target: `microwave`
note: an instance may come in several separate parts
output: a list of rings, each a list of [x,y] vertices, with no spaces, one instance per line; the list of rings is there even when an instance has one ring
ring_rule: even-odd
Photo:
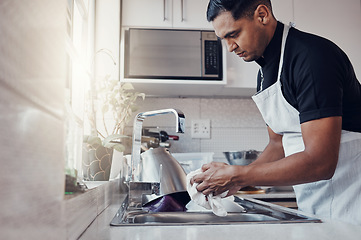
[[[207,80],[222,81],[223,76],[222,71],[222,45],[220,40],[213,31],[195,30],[157,29],[150,29],[130,28],[124,32],[124,78],[151,79],[171,79],[194,80]]]

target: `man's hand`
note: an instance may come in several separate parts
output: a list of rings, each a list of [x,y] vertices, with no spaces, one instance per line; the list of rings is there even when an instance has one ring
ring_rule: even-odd
[[[195,176],[191,179],[191,184],[195,183],[199,183],[197,190],[205,195],[209,195],[211,192],[215,196],[220,194],[228,190],[229,191],[227,195],[228,196],[232,195],[238,191],[241,187],[234,181],[234,177],[237,172],[237,168],[241,166],[235,166],[220,162],[214,162],[207,164],[203,165],[202,168],[203,173],[199,174]]]

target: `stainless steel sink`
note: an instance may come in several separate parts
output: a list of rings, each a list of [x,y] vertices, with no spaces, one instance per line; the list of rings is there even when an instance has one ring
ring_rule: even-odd
[[[219,217],[215,215],[210,213],[180,212],[164,212],[160,213],[145,213],[137,215],[131,217],[131,222],[135,224],[165,224],[169,223],[174,224],[209,224],[213,223],[220,224],[225,224],[241,222],[260,222],[277,221],[278,219],[268,216],[260,214],[247,214],[231,213],[224,217]],[[129,216],[127,220],[130,220]]]
[[[253,199],[246,199],[235,197],[235,202],[243,207],[246,211],[242,212],[229,212],[226,217],[219,217],[208,211],[195,211],[175,212],[147,212],[140,208],[139,209],[131,208],[127,209],[127,198],[123,203],[111,223],[112,226],[137,226],[141,225],[146,226],[163,225],[204,225],[239,224],[262,223],[296,223],[317,222],[321,222],[319,219],[307,217],[295,211],[278,206]]]

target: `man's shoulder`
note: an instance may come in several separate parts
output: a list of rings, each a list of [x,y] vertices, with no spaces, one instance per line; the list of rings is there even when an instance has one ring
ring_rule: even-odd
[[[293,27],[290,31],[289,38],[290,42],[296,44],[300,47],[313,48],[317,48],[322,46],[331,47],[337,47],[332,41],[324,37],[311,33],[307,32],[294,28]]]
[[[315,60],[313,61],[325,60],[325,57],[337,57],[335,58],[343,57],[343,52],[335,43],[328,39],[324,37],[311,33],[299,30],[293,27],[290,31],[286,46],[286,53],[290,53],[289,57],[294,58],[294,57]]]

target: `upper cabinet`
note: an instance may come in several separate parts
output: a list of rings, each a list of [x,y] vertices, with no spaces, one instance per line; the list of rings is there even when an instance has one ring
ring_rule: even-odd
[[[208,22],[206,16],[206,12],[209,0],[172,0],[173,3],[173,27],[180,28],[190,28],[205,29],[209,29],[213,30],[212,23]]]
[[[360,29],[361,21],[361,4],[360,0],[348,0],[347,2],[336,0],[272,0],[273,11],[276,19],[286,24],[293,22],[298,29],[302,31],[314,33],[318,35],[323,36],[333,41],[343,49],[349,57],[354,67],[359,80],[361,80],[361,48],[359,47],[361,40],[361,33]],[[206,11],[209,0],[123,0],[122,23],[123,29],[131,27],[148,28],[200,29],[208,29],[213,30],[212,24],[206,21]],[[211,96],[217,95],[224,96],[249,96],[256,92],[256,80],[259,67],[255,62],[247,63],[233,53],[228,52],[226,47],[223,47],[223,57],[224,65],[223,72],[224,80],[222,85],[212,86],[213,83],[204,82],[201,84],[191,81],[182,82],[178,81],[165,82],[147,81],[147,86],[140,80],[139,84],[147,89],[154,89],[153,93],[160,95],[180,95],[184,96],[188,95]]]
[[[122,26],[129,27],[141,27],[164,28],[177,28],[200,29],[212,29],[212,25],[206,20],[206,11],[209,0],[130,0],[123,0]]]

